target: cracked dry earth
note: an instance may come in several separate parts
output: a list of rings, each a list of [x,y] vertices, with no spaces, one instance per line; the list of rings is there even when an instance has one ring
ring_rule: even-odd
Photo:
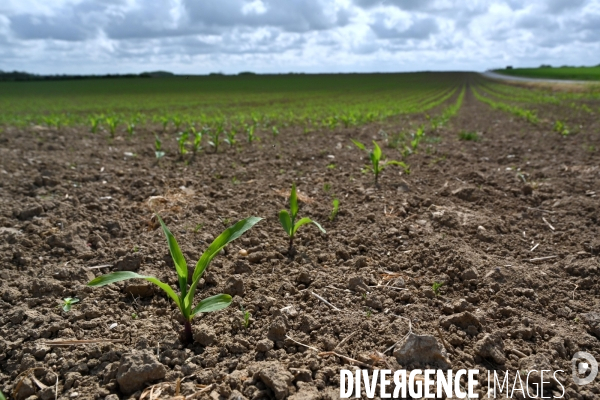
[[[275,139],[264,133],[261,142],[216,154],[202,153],[187,164],[176,155],[175,141],[164,140],[168,153],[158,166],[154,160],[152,132],[140,132],[132,142],[117,137],[113,142],[78,129],[6,128],[0,150],[0,390],[19,399],[54,399],[56,381],[59,399],[168,398],[175,395],[211,399],[339,399],[340,369],[353,369],[355,362],[393,369],[423,368],[441,362],[453,369],[480,369],[480,399],[486,392],[487,370],[561,369],[570,376],[572,354],[585,350],[600,360],[599,199],[600,126],[593,116],[572,115],[573,110],[541,109],[542,124],[535,126],[476,101],[468,89],[462,109],[445,128],[428,133],[417,154],[409,156],[410,176],[391,166],[385,170],[376,188],[371,176],[360,173],[366,156],[351,145],[350,137],[366,142],[379,137],[379,125],[304,134],[292,127]],[[159,210],[192,265],[226,225],[251,215],[266,218],[216,257],[205,274],[198,297],[228,292],[234,299],[230,308],[194,319],[194,343],[184,347],[177,337],[182,328],[174,304],[148,283],[133,280],[93,289],[85,286],[91,278],[110,271],[129,270],[156,276],[175,287],[177,280],[163,235],[152,214]],[[277,212],[284,207],[292,181],[303,195],[299,213],[321,222],[327,232],[326,236],[310,225],[300,229],[295,259],[290,260]],[[414,335],[431,335],[442,359],[408,356],[398,350],[410,329]],[[553,132],[547,120],[562,114],[583,125],[578,134],[564,138]],[[600,399],[600,382],[584,386],[566,383],[565,399]],[[426,120],[421,114],[389,122],[383,129],[399,130]],[[479,142],[458,141],[460,130],[480,132]],[[340,213],[333,222],[328,220],[333,196],[340,199]],[[57,302],[69,296],[80,300],[64,313]],[[252,315],[248,329],[243,326],[242,307]],[[390,158],[400,158],[397,151],[383,146]],[[545,395],[560,394],[559,388],[552,386]],[[443,282],[436,295],[431,285]]]

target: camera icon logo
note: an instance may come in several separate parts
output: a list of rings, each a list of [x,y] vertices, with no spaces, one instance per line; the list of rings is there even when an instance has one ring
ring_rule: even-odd
[[[575,353],[572,359],[572,374],[574,382],[578,385],[585,385],[591,383],[595,379],[598,374],[598,363],[594,357],[590,354],[586,352],[582,351]],[[585,375],[589,370],[589,375],[583,378],[580,377],[580,375]],[[579,361],[583,359],[584,361]]]

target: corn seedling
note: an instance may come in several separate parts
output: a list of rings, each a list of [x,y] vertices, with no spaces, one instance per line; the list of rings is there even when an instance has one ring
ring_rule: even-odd
[[[130,138],[133,136],[135,127],[136,126],[134,122],[130,122],[126,124],[126,129],[127,133]]]
[[[307,217],[301,219],[296,222],[296,219],[299,207],[298,208],[296,185],[293,183],[289,201],[290,203],[290,211],[282,210],[279,213],[279,218],[281,225],[289,238],[289,248],[288,252],[291,256],[293,247],[293,241],[298,229],[303,225],[310,223],[315,224],[321,232],[326,233],[320,224]]]
[[[106,116],[105,121],[109,128],[110,138],[114,138],[115,136],[116,130],[120,122],[119,118],[115,116],[110,116],[112,117],[107,117]]]
[[[246,130],[248,143],[252,143],[258,139],[255,132],[256,126],[254,125],[248,125],[247,127],[246,125]]]
[[[183,120],[181,116],[175,115],[177,116],[173,116],[172,119],[173,125],[175,126],[175,130],[178,131],[180,127],[183,122]]]
[[[158,136],[155,136],[155,155],[158,161],[159,160],[166,155],[164,151],[162,151],[162,142]]]
[[[157,216],[168,243],[169,251],[172,257],[178,277],[179,294],[167,284],[152,276],[141,275],[130,271],[119,271],[97,277],[87,284],[91,287],[99,287],[130,279],[143,279],[155,284],[165,292],[176,304],[185,320],[184,333],[184,340],[188,343],[193,342],[192,319],[197,314],[217,311],[229,306],[231,302],[231,295],[221,294],[202,299],[194,308],[193,303],[196,290],[204,272],[214,257],[228,244],[239,237],[261,220],[261,218],[251,217],[244,219],[229,227],[213,241],[197,262],[191,277],[188,276],[188,270],[186,261],[175,238],[158,214]]]
[[[333,207],[333,208],[330,214],[329,219],[330,221],[334,221],[338,213],[339,209],[339,201],[336,197],[336,199],[334,199],[332,203]]]
[[[157,117],[158,122],[160,122],[161,123],[163,132],[166,131],[168,124],[170,120],[168,116],[161,116]]]
[[[377,184],[379,175],[384,168],[388,165],[396,165],[401,166],[407,174],[409,170],[408,165],[401,161],[392,160],[382,161],[382,159],[384,156],[378,144],[374,140],[373,143],[374,147],[372,151],[368,151],[365,146],[365,145],[353,139],[350,140],[355,144],[355,146],[364,151],[368,152],[371,162],[371,167],[368,168],[374,173],[375,177],[375,184]]]
[[[179,154],[183,157],[187,152],[187,150],[185,146],[186,145],[189,134],[186,130],[185,132],[180,132],[177,139]]]
[[[563,121],[557,120],[554,125],[554,130],[563,136],[568,136],[570,133],[570,131],[569,131]]]
[[[243,327],[247,330],[249,328],[250,324],[251,320],[250,322],[251,315],[249,311],[244,310],[244,306],[240,306],[243,315],[243,319],[242,323]]]
[[[237,132],[235,128],[234,127],[230,127],[232,128],[226,132],[226,136],[227,136],[224,140],[229,146],[233,146],[237,142],[235,138],[237,134]]]
[[[67,297],[62,300],[58,302],[60,306],[64,312],[69,312],[71,309],[73,304],[78,303],[80,299]]]
[[[432,286],[432,289],[436,296],[438,296],[440,291],[440,289],[444,284],[444,282],[434,282]]]
[[[276,127],[278,126],[274,126],[273,125],[272,130],[273,137],[277,137],[280,133],[278,128]]]
[[[95,134],[96,133],[101,121],[104,118],[101,116],[91,116],[89,119],[90,125],[90,129],[91,133]]]
[[[411,145],[412,151],[415,152],[420,142],[424,135],[424,129],[421,125],[413,135],[413,141],[412,139],[410,143]]]
[[[329,183],[324,183],[323,188],[324,192],[327,193],[331,190],[331,184]]]
[[[459,140],[466,141],[479,141],[479,136],[476,132],[472,132],[462,131],[459,134]]]
[[[191,126],[188,131],[192,133],[193,139],[193,145],[192,143],[193,149],[193,153],[196,154],[200,149],[201,151],[201,143],[203,135],[203,131],[204,132],[206,128],[201,129],[203,130],[198,131],[192,126]]]
[[[218,148],[220,143],[220,138],[222,134],[224,131],[224,126],[223,121],[217,121],[215,128],[208,131],[208,135],[210,139],[209,144],[214,147],[216,153],[218,152]]]

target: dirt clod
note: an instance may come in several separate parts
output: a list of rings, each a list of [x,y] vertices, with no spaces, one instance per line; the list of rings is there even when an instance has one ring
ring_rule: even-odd
[[[136,350],[125,354],[121,358],[120,364],[117,372],[116,377],[120,390],[126,394],[131,394],[143,388],[144,384],[165,378],[166,370],[163,364],[158,361],[153,353],[149,350]]]
[[[278,362],[272,362],[262,366],[261,367],[258,373],[259,378],[264,382],[266,386],[272,390],[276,399],[281,400],[287,397],[289,392],[289,386],[295,377]]]
[[[396,345],[393,354],[399,364],[405,367],[409,365],[413,365],[422,367],[427,366],[436,366],[442,369],[449,368],[450,364],[447,358],[446,351],[442,345],[437,340],[433,335],[418,335],[411,332],[406,338]]]
[[[504,352],[504,347],[503,342],[499,334],[486,334],[481,340],[476,343],[474,348],[476,354],[485,359],[492,359],[496,363],[502,365],[506,364],[506,358]]]

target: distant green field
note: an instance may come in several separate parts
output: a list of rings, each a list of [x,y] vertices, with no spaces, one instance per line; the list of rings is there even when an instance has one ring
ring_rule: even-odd
[[[600,80],[600,66],[593,67],[559,67],[555,68],[551,67],[529,68],[501,69],[496,70],[493,72],[514,76],[534,78],[560,79],[571,80],[589,80],[591,81]]]
[[[117,121],[121,127],[127,124],[143,125],[172,124],[177,126],[222,124],[229,125],[259,120],[272,125],[300,124],[315,127],[319,126],[352,125],[369,122],[400,114],[425,111],[447,100],[465,83],[468,73],[399,73],[395,74],[263,75],[203,76],[152,78],[89,79],[79,80],[17,82],[0,82],[0,125],[13,125],[24,126],[35,124],[53,126],[76,125],[90,125],[92,120]]]

